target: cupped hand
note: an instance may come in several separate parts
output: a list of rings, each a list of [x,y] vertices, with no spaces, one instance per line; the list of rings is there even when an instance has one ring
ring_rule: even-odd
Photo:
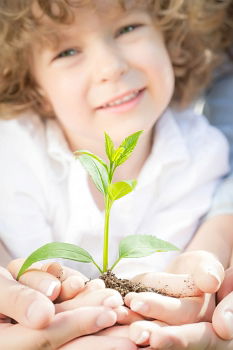
[[[227,350],[233,349],[233,266],[226,271],[224,280],[217,294],[217,299],[219,303],[214,311],[213,316],[212,324],[209,322],[202,322],[193,324],[189,324],[177,326],[162,325],[165,327],[160,327],[155,322],[141,321],[133,323],[129,328],[129,337],[137,344],[150,344],[149,349],[157,349],[164,350],[168,348],[172,350],[197,350],[201,349],[210,350]]]
[[[221,337],[228,340],[233,338],[233,267],[226,270],[225,277],[222,285],[217,294],[217,299],[219,303],[214,311],[212,321],[215,332]]]
[[[224,277],[224,270],[221,264],[212,254],[202,251],[195,251],[182,254],[174,260],[173,264],[169,267],[168,272],[162,273],[147,273],[135,277],[133,281],[145,283],[145,285],[159,289],[161,293],[165,292],[167,295],[155,293],[130,293],[126,296],[125,301],[126,305],[136,312],[143,316],[163,321],[169,324],[176,325],[204,321],[211,321],[212,316],[215,306],[215,298],[209,293],[215,293],[219,288]]]
[[[22,283],[43,293],[55,302],[55,307],[56,313],[62,312],[85,306],[97,306],[101,305],[114,308],[116,312],[118,322],[123,323],[128,322],[127,319],[138,320],[142,318],[140,316],[122,306],[123,304],[123,300],[119,293],[115,290],[106,288],[103,280],[98,279],[87,281],[86,277],[79,272],[56,263],[43,264],[39,263],[34,265],[21,276],[19,280]],[[16,277],[24,259],[18,259],[13,261],[9,264],[8,268],[12,275]],[[45,284],[47,288],[44,289]]]
[[[218,337],[214,331],[211,323],[205,322],[175,326],[165,326],[161,327],[153,322],[145,321],[139,321],[130,325],[129,336],[132,341],[139,345],[150,344],[148,349],[163,350],[198,350],[202,349],[209,350],[231,350],[233,347],[233,340],[224,340]]]
[[[18,282],[14,280],[10,273],[4,268],[0,267],[0,313],[1,327],[5,327],[6,323],[8,325],[11,321],[11,319],[15,320],[23,326],[31,328],[42,328],[47,326],[53,319],[55,315],[55,308],[52,302],[44,295],[39,292],[25,286]]]
[[[84,288],[85,284],[88,280],[84,275],[77,271],[61,265],[57,262],[45,263],[47,264],[37,263],[33,264],[30,269],[29,269],[21,276],[19,280],[21,283],[41,292],[45,295],[51,300],[56,300],[61,302],[67,300],[71,299],[75,296]],[[21,267],[25,259],[15,259],[8,264],[8,269],[14,278],[16,278]]]
[[[77,309],[57,314],[48,326],[42,329],[31,329],[18,324],[13,325],[7,322],[0,324],[0,349],[16,350],[20,349],[27,350],[54,350],[59,348],[63,349],[63,345],[73,340],[88,334],[93,334],[106,327],[110,327],[116,323],[116,315],[113,310],[103,307],[82,307]],[[86,346],[80,346],[79,349],[88,350],[93,348]],[[88,345],[88,339],[85,344]]]
[[[183,253],[176,257],[168,267],[165,271],[176,274],[181,274],[186,273],[191,274],[194,281],[195,286],[205,293],[213,293],[217,292],[220,287],[225,275],[224,268],[217,258],[213,254],[206,251],[197,250]]]

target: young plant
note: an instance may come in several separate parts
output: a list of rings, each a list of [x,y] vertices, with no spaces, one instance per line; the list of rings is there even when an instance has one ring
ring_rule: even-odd
[[[17,279],[35,262],[52,258],[60,258],[72,260],[85,263],[93,263],[97,268],[101,274],[114,268],[121,259],[126,258],[136,258],[148,256],[156,252],[178,250],[174,245],[150,235],[130,235],[120,241],[119,248],[119,253],[117,259],[110,268],[108,260],[109,246],[109,230],[110,214],[113,203],[124,196],[133,191],[137,183],[136,180],[113,182],[113,178],[115,170],[128,159],[135,148],[142,131],[139,131],[125,138],[125,139],[118,148],[115,149],[113,142],[109,135],[105,132],[105,150],[109,163],[108,165],[99,157],[88,151],[81,150],[74,153],[93,180],[97,188],[104,195],[105,213],[104,233],[103,244],[103,262],[101,268],[91,255],[84,249],[73,244],[57,242],[49,243],[34,251],[25,261],[18,274]]]

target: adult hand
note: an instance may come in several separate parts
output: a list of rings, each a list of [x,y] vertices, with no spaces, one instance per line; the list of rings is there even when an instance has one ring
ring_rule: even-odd
[[[101,305],[113,308],[117,315],[117,321],[120,323],[128,323],[128,319],[136,321],[142,319],[140,316],[127,308],[123,307],[123,299],[117,291],[105,288],[104,282],[100,279],[92,280],[86,283],[87,279],[84,275],[77,271],[53,262],[46,264],[35,264],[21,276],[19,280],[21,283],[39,291],[44,294],[52,300],[55,300],[55,307],[56,313],[75,309],[76,308],[86,306],[99,306]],[[15,259],[7,266],[10,272],[15,279],[23,262],[23,259]]]
[[[221,338],[226,339],[233,339],[233,267],[231,267],[226,271],[225,278],[222,285],[217,294],[217,299],[219,303],[214,311],[212,321],[214,330]]]
[[[169,350],[198,350],[202,349],[209,350],[231,350],[233,347],[233,340],[224,340],[218,337],[214,331],[211,323],[205,322],[175,326],[167,326],[161,327],[153,322],[145,321],[139,321],[130,325],[130,332],[129,330],[130,339],[137,344],[148,344],[151,346],[147,349],[166,350],[169,348]]]
[[[4,268],[0,267],[0,311],[1,327],[3,323],[8,323],[11,321],[8,319],[13,319],[19,323],[23,326],[31,328],[42,328],[47,326],[53,319],[55,315],[55,308],[52,302],[44,295],[30,288],[29,288],[14,280],[10,273]]]
[[[105,337],[97,341],[97,336],[93,335],[82,337],[87,334],[92,334],[106,327],[110,327],[115,324],[117,317],[116,313],[110,308],[104,306],[90,307],[81,307],[74,310],[60,313],[55,316],[55,308],[52,302],[45,296],[39,292],[29,288],[14,280],[10,274],[6,269],[0,268],[0,349],[17,350],[20,348],[26,350],[58,349],[62,350],[66,349],[77,349],[77,343],[80,350],[92,350],[94,346],[98,350],[110,350],[114,349],[135,350],[135,346],[129,339]],[[20,323],[16,324],[11,324],[11,317]]]
[[[116,315],[113,310],[105,307],[82,307],[77,309],[57,314],[48,326],[42,329],[30,329],[19,324],[13,325],[9,323],[4,323],[0,325],[0,349],[16,350],[20,349],[27,350],[38,350],[47,349],[45,350],[63,349],[63,344],[67,344],[74,339],[81,337],[85,335],[94,333],[106,327],[111,327],[116,321]],[[79,349],[87,350],[88,349],[93,350],[93,344],[90,339],[86,338],[80,345]],[[132,346],[128,347],[130,350],[136,348]],[[127,343],[130,345],[131,342],[128,339]],[[98,350],[98,345],[94,347]],[[113,348],[109,346],[109,350]]]

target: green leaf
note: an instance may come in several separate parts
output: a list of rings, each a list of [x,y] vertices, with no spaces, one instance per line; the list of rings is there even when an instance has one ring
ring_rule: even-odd
[[[139,137],[143,131],[139,131],[131,135],[126,138],[125,139],[120,146],[121,147],[125,149],[120,156],[117,161],[116,164],[118,166],[125,162],[130,156],[137,144]]]
[[[108,173],[106,169],[93,155],[87,154],[83,154],[79,156],[78,157],[81,163],[93,180],[98,190],[104,194],[105,195],[107,194],[108,178]]]
[[[170,243],[166,241],[159,239],[154,236],[150,235],[131,235],[121,240],[119,248],[119,257],[120,259],[125,258],[133,258],[144,257],[152,254],[156,252],[163,252],[170,251],[179,250],[179,249]]]
[[[106,170],[108,169],[107,165],[101,158],[90,152],[85,150],[77,150],[79,151],[75,151],[74,154],[76,157],[77,159],[80,155],[84,155],[84,154],[89,156],[98,161]]]
[[[113,155],[112,160],[113,162],[117,162],[118,160],[125,150],[125,148],[121,147],[120,147],[116,149]]]
[[[114,201],[124,196],[133,191],[137,183],[137,181],[135,180],[131,180],[127,181],[117,182],[109,185],[108,188],[108,192],[110,197],[112,201]]]
[[[95,263],[91,255],[85,250],[73,244],[57,242],[52,242],[54,243],[49,243],[41,247],[33,252],[25,261],[20,270],[18,274],[17,279],[34,263],[43,260],[54,258],[60,258],[72,260],[80,262],[87,263],[93,262]]]
[[[105,150],[109,160],[112,161],[113,153],[114,155],[114,145],[112,140],[109,135],[105,132]]]

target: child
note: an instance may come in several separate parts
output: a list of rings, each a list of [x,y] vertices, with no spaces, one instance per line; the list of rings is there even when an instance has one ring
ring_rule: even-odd
[[[136,177],[140,172],[138,189],[131,197],[121,201],[113,213],[112,246],[121,238],[119,234],[152,232],[183,247],[187,244],[201,217],[207,210],[218,178],[227,171],[225,142],[218,132],[209,126],[202,117],[194,116],[191,110],[180,112],[168,109],[170,102],[178,104],[192,100],[199,88],[204,88],[212,63],[200,54],[204,45],[203,35],[187,30],[187,36],[182,37],[199,11],[196,3],[187,7],[179,1],[184,15],[180,16],[178,2],[170,4],[170,9],[160,9],[158,0],[144,11],[147,2],[138,3],[138,11],[121,12],[113,3],[107,16],[103,15],[101,5],[106,9],[106,3],[97,2],[96,12],[92,12],[93,6],[75,9],[66,5],[65,1],[53,1],[51,8],[47,2],[33,2],[33,8],[25,3],[13,3],[6,0],[2,6],[2,48],[1,67],[3,85],[1,89],[1,113],[7,117],[21,113],[16,120],[1,122],[1,157],[5,166],[1,173],[1,219],[0,230],[2,240],[12,256],[26,255],[38,246],[51,240],[59,240],[73,242],[96,251],[100,250],[98,244],[102,229],[102,204],[84,174],[78,163],[73,160],[72,151],[78,148],[87,148],[102,156],[103,150],[102,134],[105,129],[118,142],[131,132],[141,129],[145,130],[136,153],[122,170],[125,178]],[[134,273],[155,269],[155,257],[143,260],[141,271],[134,265]],[[79,21],[73,22],[65,15],[70,9],[79,16]],[[220,152],[221,157],[216,170],[214,159]],[[164,260],[165,254],[158,259],[158,266]],[[173,65],[176,81],[173,91]],[[186,11],[190,13],[185,23],[184,17]],[[169,262],[165,262],[156,269],[161,269]],[[40,16],[44,10],[48,17]],[[127,273],[133,275],[129,267]],[[123,178],[119,172],[116,177]],[[148,11],[154,14],[151,18]],[[154,19],[158,25],[154,27]]]
[[[106,130],[118,145],[124,137],[137,130],[145,130],[132,157],[118,172],[115,180],[138,177],[138,186],[134,193],[118,201],[112,211],[110,247],[112,259],[117,255],[117,244],[124,235],[136,233],[150,233],[174,243],[182,249],[190,240],[201,218],[208,210],[213,192],[220,179],[228,170],[226,141],[218,131],[210,126],[202,116],[196,116],[191,109],[176,109],[172,106],[187,105],[206,84],[211,73],[215,55],[204,50],[206,40],[203,20],[198,17],[201,10],[207,16],[208,9],[201,0],[195,4],[177,1],[162,6],[159,1],[111,2],[111,6],[102,1],[83,3],[58,0],[51,3],[40,1],[12,4],[9,0],[1,4],[1,42],[2,46],[1,67],[2,81],[1,92],[0,157],[4,166],[1,172],[0,232],[2,241],[12,257],[25,256],[40,245],[54,240],[75,243],[88,250],[100,261],[103,226],[103,202],[78,162],[74,160],[72,152],[78,149],[89,149],[104,158],[103,134]],[[160,254],[139,260],[123,261],[115,271],[122,277],[131,277],[135,274],[150,271],[163,270],[175,254],[171,253]],[[90,266],[76,265],[79,270],[91,277],[95,275]]]

